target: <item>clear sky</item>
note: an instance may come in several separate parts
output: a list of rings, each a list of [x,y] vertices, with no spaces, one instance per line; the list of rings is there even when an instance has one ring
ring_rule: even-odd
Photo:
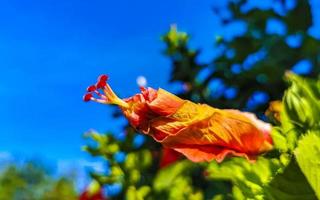
[[[216,35],[234,33],[241,29],[223,32],[217,19],[213,14],[211,8],[219,1],[207,0],[167,0],[157,1],[139,0],[135,1],[129,0],[110,1],[106,0],[32,0],[28,1],[12,0],[1,0],[0,5],[0,139],[0,157],[2,152],[8,152],[25,156],[41,156],[53,160],[85,158],[86,153],[80,151],[80,147],[85,144],[81,134],[92,128],[102,132],[110,130],[119,132],[121,123],[111,119],[112,109],[107,106],[82,102],[82,97],[87,86],[95,82],[97,76],[102,73],[110,75],[110,83],[116,92],[123,98],[139,91],[135,79],[141,75],[146,77],[150,86],[163,88],[171,90],[175,87],[168,85],[170,69],[170,62],[161,54],[164,46],[159,37],[168,30],[170,24],[175,23],[182,30],[192,34],[192,46],[204,49],[201,59],[205,60],[213,55],[213,41]],[[310,31],[319,38],[319,28]],[[315,22],[319,25],[320,13],[317,11]],[[314,3],[314,9],[319,8],[319,3]],[[266,6],[259,2],[258,6]]]
[[[110,83],[117,93],[123,97],[136,93],[138,89],[136,79],[140,74],[146,77],[150,86],[172,89],[168,84],[170,68],[170,62],[160,52],[165,48],[159,37],[168,30],[170,24],[175,23],[183,30],[190,32],[193,36],[193,44],[208,50],[204,55],[204,59],[212,54],[211,49],[218,25],[211,11],[212,1],[182,0],[149,1],[145,0],[136,1],[126,0],[113,1],[105,0],[82,1],[42,0],[21,1],[17,0],[2,0],[0,4],[0,132],[0,152],[8,152],[25,156],[43,156],[48,159],[77,159],[86,155],[80,149],[85,143],[81,136],[88,129],[93,128],[101,132],[109,130],[118,131],[121,122],[112,121],[110,107],[91,103],[82,103],[82,97],[87,86],[95,81],[98,75],[104,73],[110,75]]]

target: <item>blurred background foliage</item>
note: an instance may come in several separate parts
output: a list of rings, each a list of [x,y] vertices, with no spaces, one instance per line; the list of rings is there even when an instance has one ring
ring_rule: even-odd
[[[46,168],[37,161],[30,161],[22,163],[15,164],[11,164],[6,167],[1,171],[0,178],[0,199],[3,200],[69,200],[73,200],[77,199],[77,193],[74,186],[74,183],[71,177],[63,177],[55,178],[50,174]]]
[[[221,164],[213,162],[196,164],[187,160],[173,152],[169,152],[151,139],[139,134],[128,125],[124,127],[123,133],[112,133],[102,134],[92,131],[85,135],[91,141],[83,148],[94,156],[98,156],[105,160],[109,167],[105,173],[91,172],[92,177],[99,182],[109,199],[170,199],[175,200],[188,199],[192,200],[215,199],[316,199],[315,191],[320,191],[318,183],[312,175],[316,171],[309,171],[307,160],[298,155],[305,154],[312,156],[317,151],[296,153],[300,151],[307,151],[305,147],[311,139],[305,138],[299,141],[303,134],[312,132],[311,137],[319,139],[319,134],[312,130],[319,128],[318,107],[313,111],[312,107],[319,104],[319,82],[308,85],[313,80],[306,80],[290,74],[284,79],[285,73],[289,70],[306,77],[316,78],[320,71],[319,60],[320,44],[318,40],[309,34],[313,19],[310,2],[305,0],[273,0],[270,8],[262,8],[248,0],[228,1],[227,7],[221,8],[212,8],[214,14],[219,16],[226,29],[235,26],[240,27],[233,37],[216,36],[212,47],[218,50],[215,56],[208,62],[204,62],[199,59],[202,50],[190,48],[190,37],[187,33],[179,31],[176,25],[172,25],[170,29],[162,38],[166,46],[164,53],[171,61],[172,67],[170,83],[180,83],[183,89],[177,94],[181,97],[197,102],[206,103],[217,108],[233,108],[256,113],[259,117],[267,120],[264,114],[268,107],[270,101],[283,99],[283,105],[280,101],[277,109],[285,110],[281,116],[281,124],[279,120],[280,113],[272,113],[277,115],[274,120],[276,126],[273,136],[275,144],[275,150],[267,154],[266,158],[260,157],[254,165],[241,158],[232,158]],[[115,111],[115,118],[119,117],[119,111]],[[295,151],[299,142],[300,147]],[[289,85],[290,89],[284,93]]]
[[[288,5],[290,1],[273,1],[275,6],[266,10],[255,7],[250,8],[250,1],[230,1],[227,8],[213,8],[213,10],[221,19],[226,28],[233,26],[240,26],[244,29],[231,38],[217,35],[213,45],[219,52],[209,63],[199,62],[200,49],[189,49],[189,37],[186,33],[178,32],[174,25],[163,38],[167,46],[165,52],[172,62],[171,82],[179,82],[185,84],[185,90],[178,94],[184,98],[207,103],[218,108],[237,108],[243,110],[247,110],[258,113],[262,113],[267,109],[267,101],[281,99],[283,92],[286,87],[283,77],[286,70],[292,70],[296,73],[314,77],[319,73],[319,41],[308,34],[308,30],[311,28],[313,20],[309,1],[301,0],[294,1],[294,5]]]

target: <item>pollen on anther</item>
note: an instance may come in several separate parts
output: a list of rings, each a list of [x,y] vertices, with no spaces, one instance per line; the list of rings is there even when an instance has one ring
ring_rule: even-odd
[[[90,101],[93,96],[91,93],[88,93],[83,96],[83,101],[87,102]]]

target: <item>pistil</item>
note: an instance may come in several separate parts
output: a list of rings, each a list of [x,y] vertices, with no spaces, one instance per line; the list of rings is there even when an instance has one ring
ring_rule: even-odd
[[[84,95],[83,100],[86,102],[90,101],[94,101],[99,103],[108,104],[114,104],[124,108],[128,108],[129,107],[128,103],[127,103],[118,97],[113,91],[107,82],[108,78],[108,76],[106,75],[103,75],[99,76],[97,83],[94,85],[89,86],[87,89],[87,94]],[[102,94],[99,90],[103,91],[103,93]],[[97,96],[98,98],[94,97]]]

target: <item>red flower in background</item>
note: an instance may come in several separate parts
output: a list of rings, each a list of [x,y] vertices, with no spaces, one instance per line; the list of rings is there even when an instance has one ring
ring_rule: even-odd
[[[248,159],[255,159],[256,156],[272,149],[272,140],[270,136],[271,126],[264,122],[257,119],[253,114],[230,109],[224,110],[211,107],[205,104],[199,104],[186,100],[180,98],[162,89],[142,88],[140,93],[126,99],[121,99],[115,94],[107,83],[108,78],[105,74],[98,78],[97,84],[87,88],[88,93],[84,97],[85,101],[94,101],[105,104],[114,104],[119,106],[125,116],[133,127],[139,131],[152,137],[166,148],[170,148],[181,153],[194,162],[208,161],[215,160],[220,162],[227,156],[242,156]]]
[[[162,149],[162,153],[159,166],[161,167],[159,168],[163,168],[169,165],[174,163],[182,157],[181,153],[178,152],[172,149],[163,147]]]
[[[103,194],[101,190],[97,193],[93,194],[91,194],[87,191],[84,192],[80,195],[79,200],[107,200],[107,199],[103,197]]]

